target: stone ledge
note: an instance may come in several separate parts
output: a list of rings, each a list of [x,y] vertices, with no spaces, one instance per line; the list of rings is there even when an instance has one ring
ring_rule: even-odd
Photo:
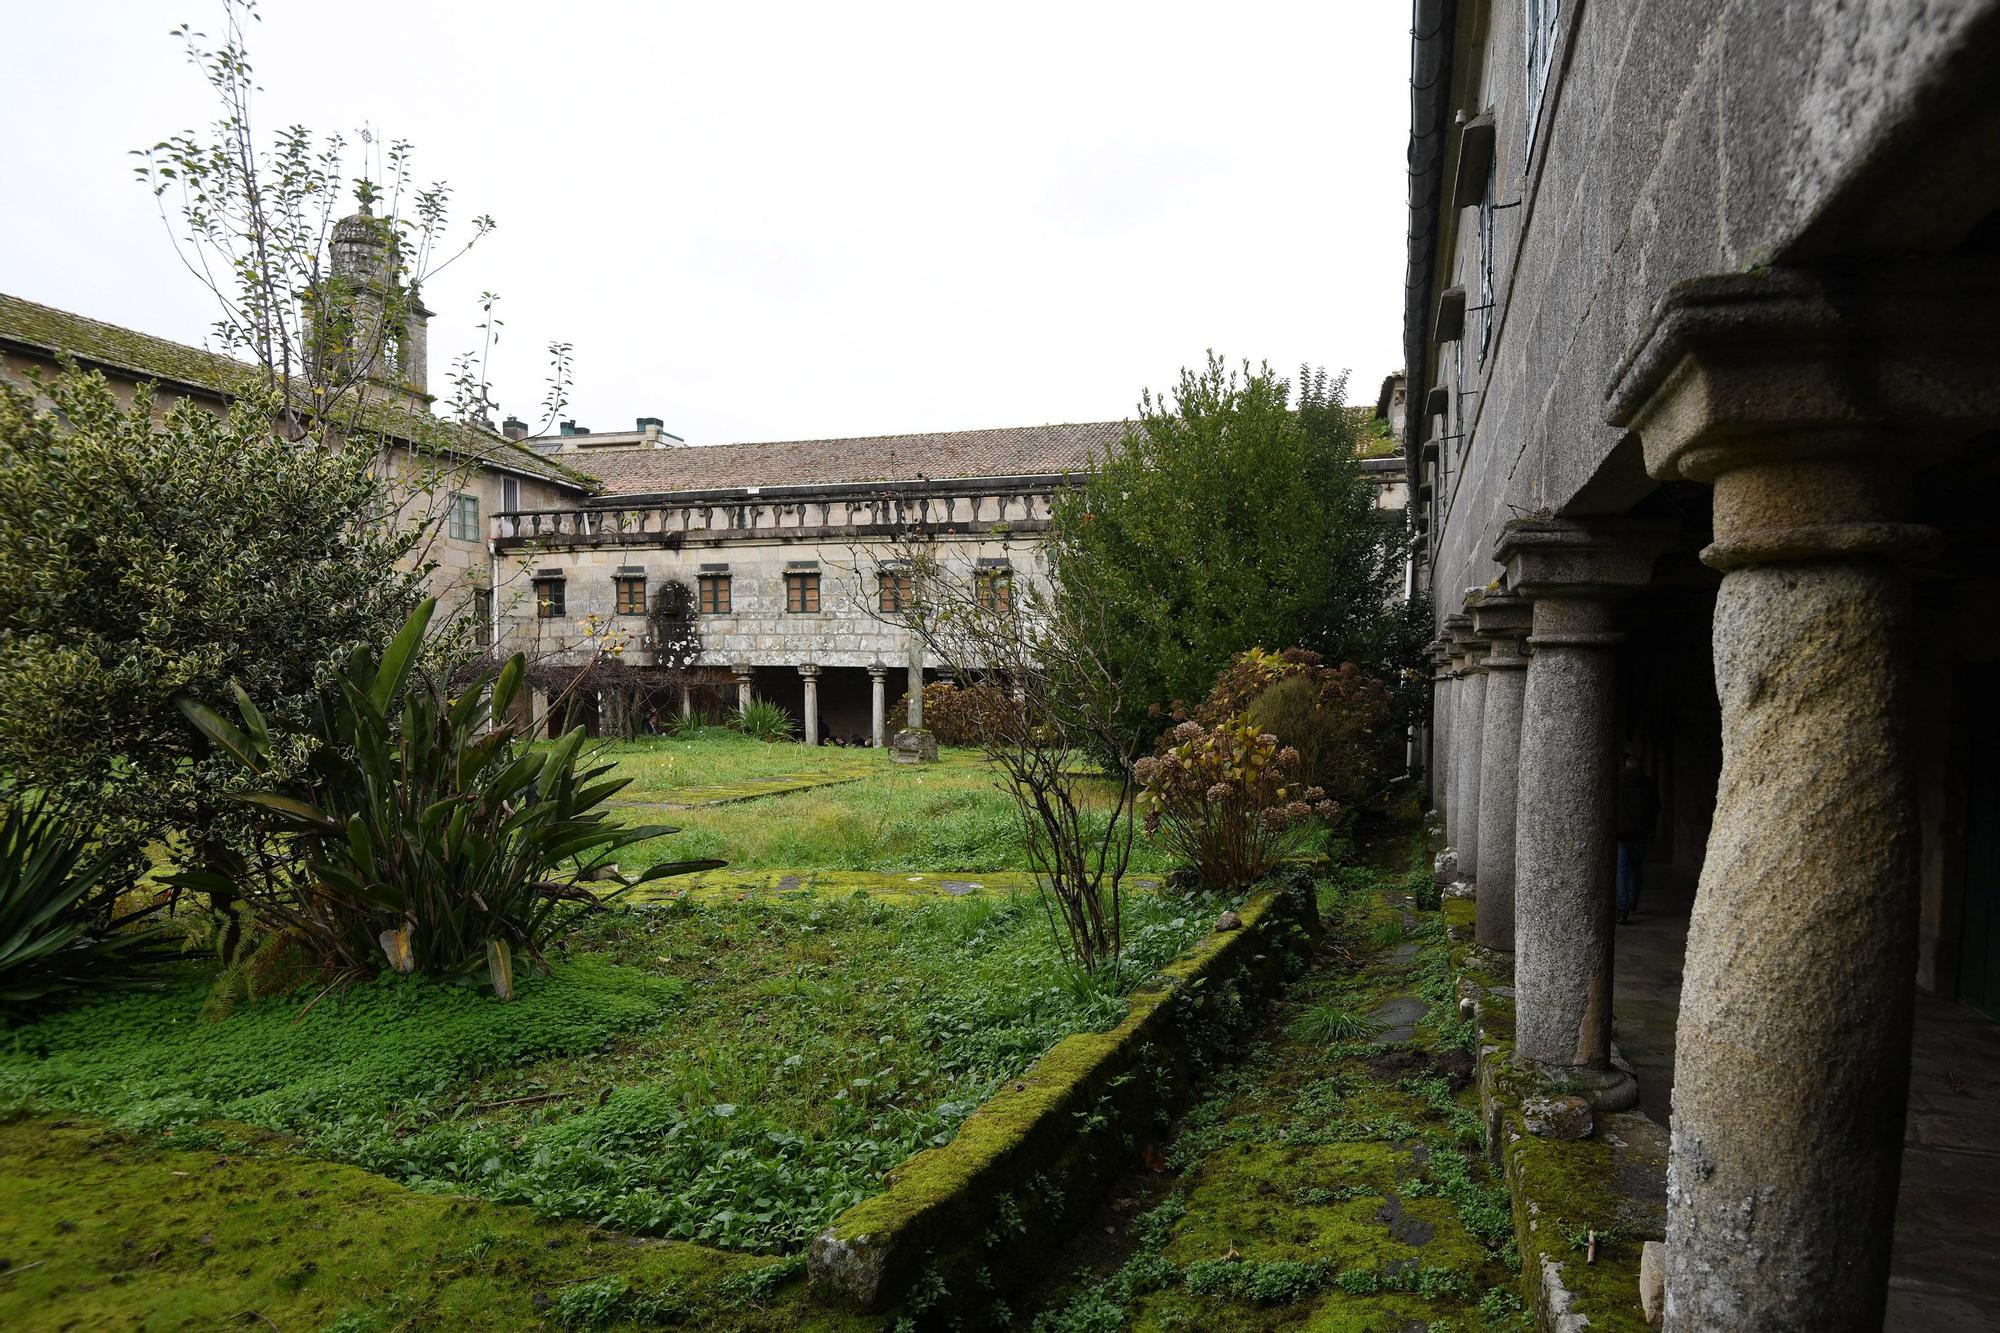
[[[816,1298],[874,1312],[904,1301],[921,1284],[923,1301],[967,1309],[992,1300],[1088,1215],[1097,1194],[1186,1101],[1204,1064],[1243,1035],[1253,1001],[1265,997],[1308,957],[1320,931],[1312,885],[1301,882],[1258,892],[1240,909],[1241,927],[1213,933],[1162,971],[1161,979],[1134,992],[1126,1018],[1111,1031],[1078,1033],[1064,1039],[970,1116],[949,1143],[911,1158],[892,1173],[889,1188],[839,1216],[809,1247],[807,1275]]]
[[[1665,1235],[1667,1131],[1637,1112],[1598,1114],[1593,1135],[1576,1141],[1537,1137],[1528,1133],[1523,1101],[1556,1090],[1514,1064],[1514,1004],[1510,960],[1471,945],[1472,901],[1447,899],[1444,904],[1461,1002],[1473,1009],[1478,1045],[1478,1081],[1482,1126],[1489,1158],[1509,1186],[1525,1298],[1542,1333],[1648,1329],[1639,1298],[1642,1245]],[[1595,1262],[1590,1261],[1589,1237],[1597,1235]]]

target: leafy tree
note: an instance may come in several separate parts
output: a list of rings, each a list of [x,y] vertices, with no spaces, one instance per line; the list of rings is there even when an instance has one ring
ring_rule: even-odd
[[[386,642],[416,603],[422,570],[407,568],[415,532],[366,519],[383,511],[386,487],[366,450],[297,446],[272,433],[274,403],[252,390],[225,416],[183,400],[161,415],[143,388],[123,407],[102,375],[69,371],[37,385],[45,404],[21,386],[0,380],[0,584],[10,591],[0,602],[0,769],[22,784],[62,798],[111,842],[165,841],[175,859],[197,859],[246,833],[245,814],[228,796],[242,780],[235,765],[216,759],[173,704],[177,694],[219,698],[237,681],[288,732],[304,728],[321,684],[357,644]],[[289,752],[276,761],[282,768],[303,762],[303,752]]]
[[[1333,659],[1372,662],[1382,638],[1397,566],[1399,530],[1384,522],[1355,463],[1356,421],[1344,404],[1345,376],[1303,371],[1297,389],[1266,367],[1231,370],[1213,352],[1200,370],[1184,370],[1171,400],[1146,393],[1122,441],[1083,484],[1056,501],[1050,552],[1054,583],[1072,602],[1107,607],[1121,630],[1113,650],[1126,697],[1122,724],[1146,745],[1163,730],[1175,703],[1199,701],[1234,654],[1256,646],[1301,646]]]

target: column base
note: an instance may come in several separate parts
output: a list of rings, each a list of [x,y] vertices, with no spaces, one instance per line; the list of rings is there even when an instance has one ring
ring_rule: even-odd
[[[1560,1085],[1568,1093],[1582,1098],[1597,1112],[1627,1111],[1638,1104],[1640,1089],[1632,1072],[1615,1066],[1600,1068],[1548,1065],[1521,1059],[1519,1064]]]

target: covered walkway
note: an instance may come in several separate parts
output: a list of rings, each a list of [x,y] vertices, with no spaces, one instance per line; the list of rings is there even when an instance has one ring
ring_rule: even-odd
[[[1983,1333],[2000,1327],[2000,1025],[1970,1008],[1918,993],[1909,1102],[1885,1329],[1931,1333]],[[1649,883],[1643,911],[1616,934],[1614,1001],[1616,1045],[1638,1076],[1642,1111],[1668,1127],[1682,964],[1693,894],[1692,884]]]

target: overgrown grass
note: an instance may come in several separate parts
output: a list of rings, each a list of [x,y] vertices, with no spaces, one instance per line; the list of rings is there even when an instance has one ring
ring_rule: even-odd
[[[632,869],[671,857],[726,859],[733,870],[947,872],[1030,870],[1018,815],[995,770],[974,750],[947,750],[936,765],[892,765],[879,751],[762,743],[725,732],[708,732],[690,741],[654,738],[611,747],[621,775],[634,781],[618,798],[623,802],[727,801],[688,809],[631,808],[628,819],[674,823],[682,833],[633,848],[620,862]],[[1160,875],[1169,867],[1164,847],[1141,836],[1134,841],[1131,869],[1135,874]],[[752,800],[737,799],[790,781],[830,784]],[[1086,778],[1100,813],[1108,807],[1111,787],[1104,779]]]
[[[672,904],[593,917],[550,977],[522,977],[519,1000],[504,1006],[475,987],[394,978],[316,1000],[304,993],[241,1005],[219,1023],[199,1020],[208,975],[190,967],[168,994],[107,1001],[16,1030],[0,1063],[0,1100],[97,1113],[124,1127],[194,1140],[212,1120],[241,1121],[295,1135],[312,1154],[363,1166],[417,1187],[478,1195],[641,1233],[767,1252],[794,1248],[838,1212],[879,1189],[882,1175],[920,1148],[945,1141],[975,1105],[1068,1032],[1113,1024],[1124,1012],[1121,988],[1071,979],[1032,898],[974,898],[892,906],[861,899]],[[1129,981],[1154,970],[1201,934],[1215,909],[1139,895],[1128,903]]]

